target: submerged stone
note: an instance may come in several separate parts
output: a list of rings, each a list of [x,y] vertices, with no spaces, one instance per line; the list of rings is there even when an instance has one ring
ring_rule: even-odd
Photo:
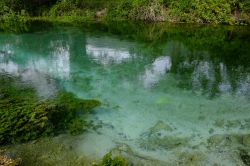
[[[231,147],[229,148],[236,147],[245,147],[249,148],[250,146],[250,134],[216,134],[212,136],[206,141],[208,141],[208,145],[211,147]]]
[[[188,142],[188,140],[187,138],[183,138],[171,136],[165,136],[162,138],[155,136],[153,136],[143,140],[140,143],[140,147],[146,150],[150,150],[165,149],[172,149],[176,148],[180,146],[186,146]]]
[[[157,122],[153,127],[148,130],[150,130],[150,134],[151,132],[152,134],[162,130],[167,131],[171,131],[169,132],[173,131],[172,127],[160,120],[160,121]]]
[[[66,144],[60,139],[65,139],[65,137],[55,137],[51,138],[40,138],[35,142],[31,142],[14,145],[11,145],[6,148],[6,152],[11,153],[15,153],[21,160],[21,165],[26,166],[32,166],[36,165],[43,166],[57,166],[62,165],[69,166],[73,165],[74,166],[80,166],[84,165],[82,159],[79,158],[79,157],[74,150],[73,150]]]
[[[147,150],[155,150],[160,148],[167,149],[175,148],[181,145],[183,145],[187,143],[187,139],[185,138],[174,137],[169,135],[170,134],[168,133],[173,131],[172,127],[162,121],[158,121],[154,126],[148,129],[148,131],[141,134],[141,139],[139,140],[140,144],[140,147]]]
[[[199,166],[203,165],[202,162],[203,162],[205,157],[203,153],[196,151],[194,152],[182,152],[179,156],[179,165],[192,166]]]
[[[163,137],[168,134],[168,133],[173,131],[172,127],[160,120],[161,121],[159,121],[152,127],[148,129],[149,130],[141,134],[143,135],[140,136],[145,137],[150,137],[154,136],[154,135],[159,137]]]

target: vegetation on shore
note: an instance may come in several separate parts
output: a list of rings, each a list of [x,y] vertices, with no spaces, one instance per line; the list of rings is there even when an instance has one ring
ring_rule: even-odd
[[[25,21],[24,18],[35,17],[40,17],[63,21],[72,21],[81,20],[79,21],[94,20],[104,21],[111,20],[128,20],[159,21],[175,22],[198,23],[225,24],[250,24],[250,2],[247,0],[202,0],[204,1],[196,0],[107,0],[109,1],[101,0],[88,0],[84,1],[74,0],[33,0],[31,1],[25,0],[21,2],[18,0],[0,0],[0,18],[1,22],[10,22],[7,20],[15,20],[16,24],[20,22]]]

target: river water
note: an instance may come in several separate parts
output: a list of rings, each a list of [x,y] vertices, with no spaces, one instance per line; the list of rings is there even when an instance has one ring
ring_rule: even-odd
[[[250,153],[250,29],[246,27],[171,25],[143,25],[120,23],[114,25],[97,25],[86,27],[62,26],[54,26],[44,30],[38,28],[26,33],[0,33],[0,72],[19,77],[33,87],[41,99],[51,97],[59,88],[73,93],[80,98],[100,100],[103,104],[85,118],[93,123],[96,127],[78,136],[60,135],[57,141],[63,144],[68,144],[77,155],[91,161],[98,160],[109,151],[123,156],[136,165],[246,165],[240,154],[242,149]]]

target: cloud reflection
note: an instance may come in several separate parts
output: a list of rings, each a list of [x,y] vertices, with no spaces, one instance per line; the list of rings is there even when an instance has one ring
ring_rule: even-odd
[[[88,44],[86,44],[86,51],[87,55],[91,56],[95,62],[105,65],[114,64],[120,64],[123,62],[128,61],[132,57],[129,51],[130,44],[126,42],[121,41],[113,38],[103,38],[99,39],[93,38],[88,38],[87,41]]]
[[[145,87],[150,87],[157,83],[166,72],[170,70],[172,65],[171,58],[172,57],[166,56],[162,57],[160,57],[156,58],[154,62],[147,68],[143,76],[142,77],[143,82]]]

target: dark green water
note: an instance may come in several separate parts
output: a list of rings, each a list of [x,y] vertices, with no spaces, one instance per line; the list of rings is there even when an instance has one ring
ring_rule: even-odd
[[[42,99],[52,96],[59,89],[63,89],[81,98],[93,98],[98,99],[102,102],[102,106],[96,109],[94,113],[89,115],[87,119],[100,127],[94,130],[89,130],[81,135],[74,137],[62,135],[57,141],[70,146],[76,155],[90,161],[99,159],[106,153],[111,150],[126,157],[137,165],[211,165],[215,164],[224,165],[245,165],[241,155],[241,151],[250,152],[250,31],[249,27],[171,25],[152,25],[120,23],[115,23],[108,25],[56,26],[50,26],[43,30],[42,25],[31,26],[28,32],[16,34],[0,32],[0,72],[6,74],[19,77],[30,86],[35,89],[38,96]],[[60,159],[57,164],[71,165]]]

